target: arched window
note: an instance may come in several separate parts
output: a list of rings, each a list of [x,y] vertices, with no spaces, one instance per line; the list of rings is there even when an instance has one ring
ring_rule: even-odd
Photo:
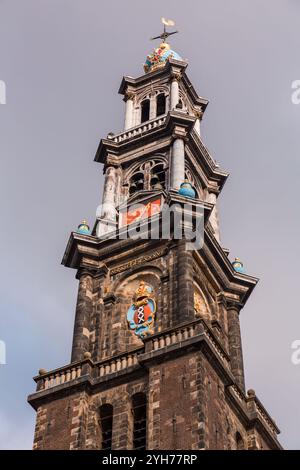
[[[165,114],[166,110],[166,97],[164,93],[160,93],[157,97],[156,99],[157,101],[157,116],[159,116]]]
[[[150,100],[148,99],[146,99],[141,102],[141,123],[142,123],[149,120],[150,112]]]
[[[140,171],[132,175],[131,179],[130,177],[129,191],[129,195],[131,195],[135,193],[136,191],[143,190],[144,188],[144,174]]]
[[[138,450],[146,450],[146,446],[147,420],[146,421],[147,406],[146,395],[143,393],[136,393],[132,398],[133,425],[133,449]]]
[[[165,172],[164,165],[160,163],[155,165],[152,169],[151,174],[151,179],[150,183],[151,185],[151,189],[158,189],[156,190],[164,189],[165,185]]]
[[[112,442],[112,436],[113,414],[113,406],[109,404],[105,404],[100,407],[99,412],[100,418],[99,422],[101,431],[101,449],[104,450],[111,450]]]
[[[239,450],[245,450],[244,441],[240,433],[238,432],[236,432],[236,449]]]

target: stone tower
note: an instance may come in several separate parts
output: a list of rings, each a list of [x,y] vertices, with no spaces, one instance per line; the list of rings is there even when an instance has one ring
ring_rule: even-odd
[[[239,315],[258,280],[245,273],[241,261],[230,262],[227,251],[220,244],[216,201],[228,175],[216,164],[201,140],[200,126],[208,101],[197,94],[186,73],[187,62],[171,49],[164,36],[164,41],[146,60],[144,74],[137,78],[124,77],[119,90],[125,101],[125,129],[119,134],[110,133],[100,143],[94,160],[104,165],[105,180],[102,204],[98,211],[95,225],[91,231],[85,221],[70,237],[62,262],[65,266],[75,269],[79,284],[73,338],[71,363],[51,371],[41,369],[35,379],[38,389],[27,399],[37,412],[34,449],[276,449],[280,448],[277,438],[279,430],[252,389],[245,393],[244,374]],[[165,208],[170,209],[169,237],[163,236],[163,217]],[[204,243],[192,244],[188,235],[197,230],[202,232]],[[155,237],[151,236],[151,222],[157,230]]]

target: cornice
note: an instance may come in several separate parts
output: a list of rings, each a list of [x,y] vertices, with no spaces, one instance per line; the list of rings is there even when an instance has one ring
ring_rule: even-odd
[[[208,100],[198,95],[194,87],[188,77],[185,71],[188,65],[187,61],[181,60],[181,61],[174,59],[169,59],[166,65],[162,68],[140,76],[136,78],[129,76],[123,76],[118,92],[123,95],[125,94],[128,87],[129,87],[131,91],[154,81],[168,77],[170,80],[172,76],[180,74],[180,80],[184,87],[192,102],[194,106],[201,106],[203,112],[204,112],[209,102]]]
[[[149,82],[151,83],[153,80],[167,76],[172,74],[175,70],[181,73],[186,69],[188,65],[186,61],[182,61],[171,59],[170,58],[164,68],[163,67],[148,73],[145,73],[135,78],[130,76],[123,76],[118,92],[119,94],[124,95],[126,92],[128,86],[130,86],[132,89],[141,87]]]
[[[222,290],[222,302],[226,302],[226,306],[231,306],[240,310],[245,304],[257,283],[259,278],[245,274],[236,273],[233,268],[226,254],[223,250],[221,246],[212,234],[205,228],[205,238],[203,248],[199,251],[195,251],[194,254],[195,260],[202,259],[213,277]]]
[[[162,239],[154,240],[147,238],[135,239],[129,236],[126,237],[122,235],[130,232],[130,225],[120,229],[104,239],[97,238],[96,236],[87,236],[72,232],[69,239],[62,261],[63,265],[76,269],[85,268],[96,270],[98,269],[98,264],[104,262],[109,267],[107,259],[112,257],[114,253],[118,256],[132,256],[130,250],[135,249],[135,257],[141,246],[144,251],[150,251],[154,249],[158,246],[163,246],[170,243],[170,239]],[[197,199],[189,199],[187,209],[195,217],[198,215],[196,209],[199,205],[204,208],[204,224],[207,223],[214,205]],[[186,198],[180,195],[176,191],[163,192],[165,201],[170,207],[174,204],[184,207],[187,202]],[[150,230],[146,218],[140,226],[141,232]],[[162,217],[162,212],[158,216],[159,221]],[[158,196],[163,194],[159,192]]]
[[[187,136],[191,131],[194,125],[196,118],[186,113],[178,111],[171,111],[164,117],[165,121],[163,124],[157,127],[152,127],[145,131],[137,133],[128,138],[123,139],[119,142],[115,142],[113,138],[103,138],[100,142],[95,156],[94,161],[106,164],[107,159],[111,158],[111,164],[116,165],[121,162],[118,159],[125,153],[131,150],[131,149],[142,148],[151,142],[156,141],[159,134],[159,138],[163,138],[167,136],[171,137],[175,133],[174,138]],[[135,129],[143,128],[141,124],[130,130],[124,132],[124,134],[130,132],[134,133]]]

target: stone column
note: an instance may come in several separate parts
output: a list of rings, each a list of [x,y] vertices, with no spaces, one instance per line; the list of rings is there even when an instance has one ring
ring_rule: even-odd
[[[117,187],[117,179],[116,168],[112,166],[108,166],[106,170],[102,202],[100,214],[96,214],[100,217],[99,224],[97,228],[97,236],[101,236],[111,231],[115,227],[116,221],[116,212],[115,205],[116,207]]]
[[[176,108],[177,103],[178,105],[179,99],[179,86],[180,74],[173,74],[172,77],[171,84],[171,88],[170,92],[171,96],[170,97],[170,111],[171,111]]]
[[[83,360],[83,356],[85,352],[89,351],[89,341],[90,329],[89,331],[93,307],[93,278],[90,272],[86,270],[79,270],[76,277],[79,278],[79,284],[74,327],[73,338],[71,361],[72,362]]]
[[[132,127],[133,127],[133,102],[134,94],[129,92],[127,92],[125,96],[125,119],[124,130],[126,130]]]
[[[185,177],[185,157],[184,153],[185,151],[184,144],[184,140],[181,138],[175,138],[172,148],[171,172],[171,187],[174,189],[180,189],[180,184],[184,181]]]
[[[157,98],[155,94],[152,94],[150,98],[150,105],[149,120],[155,119],[157,112]]]
[[[115,205],[116,187],[116,181],[117,179],[116,174],[116,170],[113,166],[109,166],[106,170],[105,175],[105,180],[104,187],[102,204],[103,206],[102,211],[102,215],[106,218],[111,218],[114,214]]]
[[[239,305],[235,303],[231,302],[227,302],[227,311],[228,329],[229,351],[230,358],[231,370],[235,378],[237,384],[245,393],[244,367],[243,362],[242,345],[240,329],[239,313],[240,309]]]

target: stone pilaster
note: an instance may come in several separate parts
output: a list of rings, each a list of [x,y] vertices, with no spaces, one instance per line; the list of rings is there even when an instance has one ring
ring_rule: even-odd
[[[196,355],[189,360],[189,366],[191,377],[191,381],[190,385],[191,389],[191,397],[192,417],[193,417],[191,430],[192,436],[192,444],[191,448],[201,450],[205,449],[207,445],[206,440],[207,416],[205,394],[205,386],[204,382],[205,374],[202,355]]]
[[[187,242],[183,240],[179,242],[177,250],[177,280],[178,284],[177,288],[178,298],[178,308],[176,314],[176,321],[182,322],[194,319],[194,297],[193,274],[193,260],[192,251],[187,250]]]
[[[245,392],[245,386],[244,371],[243,360],[242,345],[240,327],[239,314],[240,308],[239,304],[232,302],[227,302],[227,308],[228,330],[228,338],[230,359],[231,369],[236,381],[237,385]]]
[[[72,348],[71,362],[75,362],[83,359],[84,353],[89,350],[90,325],[93,307],[93,276],[88,270],[79,270],[77,274],[79,281],[78,295],[76,309]]]
[[[132,430],[133,428],[131,408],[131,401],[128,395],[124,389],[122,394],[121,394],[118,400],[114,404],[113,430],[112,441],[112,450],[125,450],[132,449]]]
[[[72,408],[72,420],[71,429],[70,446],[70,450],[77,450],[86,448],[86,433],[88,413],[88,401],[85,391],[76,398],[74,400]]]
[[[103,329],[105,328],[104,309],[104,305],[103,300],[105,296],[105,292],[107,279],[107,275],[109,271],[105,263],[101,263],[94,278],[94,289],[97,294],[97,296],[95,300],[93,328],[93,331],[91,331],[90,344],[90,351],[92,354],[93,360],[96,361],[100,360],[101,356],[101,341],[103,334]]]
[[[47,423],[47,411],[46,407],[42,406],[40,406],[37,411],[36,420],[36,424],[35,428],[34,439],[33,450],[36,450],[43,449],[43,443],[45,431]]]

